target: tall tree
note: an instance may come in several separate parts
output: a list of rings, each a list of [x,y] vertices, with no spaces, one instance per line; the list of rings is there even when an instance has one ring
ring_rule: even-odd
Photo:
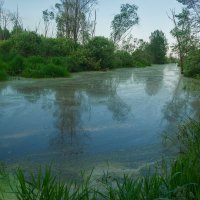
[[[113,21],[112,19],[111,27],[112,31],[111,36],[114,42],[117,43],[121,41],[122,37],[123,36],[135,25],[139,23],[139,18],[137,12],[138,8],[136,5],[132,4],[133,5],[127,4],[122,4],[121,7],[120,14],[115,15]]]
[[[19,15],[18,7],[17,5],[17,10],[16,12],[11,14],[11,21],[13,25],[12,34],[17,34],[21,32],[22,32],[23,28],[22,20],[20,16]]]
[[[9,33],[8,26],[11,21],[11,12],[8,10],[4,9],[4,1],[2,0],[0,0],[0,39],[3,40],[8,39],[9,35],[10,35]]]
[[[53,11],[50,11],[47,9],[43,11],[43,15],[44,27],[44,36],[46,37],[48,33],[50,24],[53,19],[54,19],[54,15]]]
[[[183,9],[181,13],[180,14],[176,14],[172,9],[171,13],[172,17],[170,17],[174,24],[174,29],[171,30],[171,34],[175,37],[177,42],[174,46],[173,50],[178,53],[179,58],[180,62],[181,71],[183,74],[184,61],[187,54],[190,50],[194,44],[193,39],[194,41],[194,38],[192,34],[191,26],[192,26],[190,17],[190,13],[188,9]]]
[[[159,30],[157,30],[152,33],[151,32],[150,41],[150,45],[149,47],[151,52],[152,58],[152,62],[155,64],[164,64],[166,60],[167,46],[167,40],[163,32]]]
[[[92,31],[95,29],[91,29],[91,25],[92,21],[91,18],[91,14],[95,5],[97,2],[97,0],[60,0],[60,2],[55,5],[56,11],[57,9],[56,17],[57,29],[57,33],[58,37],[64,37],[73,39],[76,43],[81,37],[81,39],[85,38],[86,33],[87,34],[91,34],[92,36]]]
[[[191,18],[191,22],[193,27],[196,32],[200,32],[200,0],[177,0],[178,2],[183,4],[190,12]]]

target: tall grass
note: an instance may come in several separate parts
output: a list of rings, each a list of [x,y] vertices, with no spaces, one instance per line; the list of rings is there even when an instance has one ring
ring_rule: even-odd
[[[16,178],[17,182],[15,191],[17,200],[87,200],[148,200],[163,199],[167,200],[171,199],[178,200],[200,200],[200,125],[200,121],[196,121],[192,120],[180,127],[176,137],[180,145],[182,152],[173,163],[169,166],[164,162],[157,168],[152,171],[150,170],[142,177],[137,178],[135,177],[125,175],[121,178],[110,177],[110,175],[106,174],[97,182],[93,180],[92,173],[88,176],[83,176],[83,182],[78,184],[74,182],[68,183],[64,183],[51,173],[50,167],[43,170],[39,169],[37,174],[30,173],[28,175],[20,169],[16,171]]]
[[[17,179],[19,183],[17,186],[16,195],[17,193],[17,199],[20,200],[25,200],[23,199],[32,200],[52,200],[66,200],[71,199],[76,200],[83,200],[96,199],[97,195],[97,194],[94,190],[90,185],[90,181],[91,175],[87,177],[81,185],[79,185],[75,183],[68,183],[67,185],[56,179],[56,177],[52,175],[50,168],[46,168],[44,173],[43,174],[41,168],[36,176],[31,173],[29,178],[28,180],[26,179],[23,171],[22,170],[18,170],[16,174],[17,175]]]

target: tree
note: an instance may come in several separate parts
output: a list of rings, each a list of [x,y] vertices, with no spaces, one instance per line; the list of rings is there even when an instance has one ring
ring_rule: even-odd
[[[175,11],[172,10],[171,13],[172,17],[170,17],[174,24],[174,28],[175,29],[171,30],[171,34],[176,38],[177,44],[175,44],[173,50],[178,53],[179,58],[180,62],[181,71],[183,74],[184,68],[184,64],[185,58],[190,50],[195,46],[195,37],[192,32],[192,26],[191,22],[190,13],[188,9],[183,9],[181,13],[179,14],[175,14]]]
[[[147,41],[146,43],[143,39],[135,39],[134,42],[134,52],[132,54],[135,64],[135,66],[140,67],[150,66],[152,63],[152,61],[150,53],[150,45]]]
[[[46,37],[48,33],[49,29],[50,23],[54,18],[54,14],[53,11],[49,11],[47,8],[44,12],[43,10],[43,14],[44,28],[44,36]]]
[[[98,36],[100,37],[95,37],[89,41],[87,45],[86,44],[86,49],[89,51],[88,56],[93,59],[98,63],[99,63],[101,68],[103,69],[112,68],[113,64],[114,54],[115,47],[113,42],[110,40],[104,37],[102,37]]]
[[[149,46],[151,53],[152,58],[152,62],[155,64],[164,64],[166,61],[167,45],[167,40],[163,32],[159,30],[157,30],[152,33],[151,32],[150,41],[150,46]]]
[[[73,39],[76,42],[81,38],[83,41],[88,34],[93,34],[94,29],[92,25],[94,23],[91,19],[92,13],[94,6],[97,2],[97,0],[60,0],[60,2],[55,5],[56,11],[57,9],[56,17],[57,29],[57,33],[58,37],[64,37]]]
[[[127,4],[122,4],[121,7],[120,14],[115,15],[113,20],[111,24],[112,33],[111,34],[111,38],[113,39],[114,43],[117,43],[121,41],[122,36],[126,34],[134,25],[138,24],[139,20],[139,18],[137,12],[138,8],[136,5],[132,4],[133,5]]]
[[[178,2],[184,4],[182,5],[186,6],[186,9],[190,11],[191,19],[191,21],[192,25],[196,32],[200,32],[200,0],[177,0]]]
[[[18,6],[17,9],[16,13],[12,13],[11,16],[11,21],[13,24],[13,28],[11,33],[13,34],[17,34],[22,32],[23,30],[23,26],[21,18],[19,17]]]
[[[174,24],[174,28],[171,32],[172,35],[176,38],[177,42],[174,46],[174,50],[178,53],[180,62],[181,72],[189,76],[194,76],[198,74],[199,74],[200,70],[199,65],[200,67],[199,60],[199,49],[200,47],[199,42],[199,38],[198,34],[200,33],[200,0],[176,0],[181,3],[186,7],[183,8],[181,13],[177,14],[172,9],[170,19],[172,20]]]
[[[14,49],[21,55],[26,56],[24,57],[35,55],[39,55],[40,53],[41,41],[41,37],[39,36],[34,32],[27,32],[25,31],[18,34],[13,35],[13,38],[12,36],[11,40],[13,44]]]
[[[0,0],[0,40],[5,40],[9,38],[10,36],[9,29],[8,31],[8,26],[11,21],[11,12],[9,10],[5,10],[3,6],[4,6],[4,1],[2,0]]]

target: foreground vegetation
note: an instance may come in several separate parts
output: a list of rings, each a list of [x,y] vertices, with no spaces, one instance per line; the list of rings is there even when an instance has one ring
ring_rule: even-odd
[[[181,153],[169,167],[164,162],[160,167],[148,172],[145,176],[138,178],[124,175],[124,179],[112,178],[106,173],[98,183],[93,180],[92,173],[88,176],[84,177],[82,183],[74,184],[76,183],[66,184],[56,178],[56,176],[52,175],[51,170],[48,168],[44,171],[40,169],[36,175],[31,173],[29,175],[20,169],[16,171],[15,180],[15,186],[11,182],[12,193],[16,195],[16,199],[21,200],[27,199],[28,200],[46,200],[53,199],[57,200],[66,199],[81,199],[79,200],[88,199],[103,199],[107,200],[116,199],[120,200],[133,199],[139,200],[168,199],[179,199],[196,200],[200,199],[200,176],[199,172],[200,160],[200,121],[194,121],[194,120],[180,126],[178,132],[172,140],[177,140]],[[9,178],[3,169],[1,172],[0,181],[4,180]],[[7,193],[2,193],[2,197]]]

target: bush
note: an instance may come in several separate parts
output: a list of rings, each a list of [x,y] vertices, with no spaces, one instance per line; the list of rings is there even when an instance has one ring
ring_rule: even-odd
[[[195,50],[197,51],[191,51],[187,57],[186,57],[184,65],[184,75],[191,77],[195,77],[200,75],[200,50]]]
[[[66,68],[60,67],[62,66],[57,66],[53,64],[49,63],[51,64],[48,64],[42,67],[42,71],[44,72],[45,77],[67,77],[69,74]]]
[[[110,40],[104,37],[96,37],[92,39],[91,39],[85,47],[88,52],[88,55],[91,59],[93,61],[100,64],[100,68],[103,69],[109,68],[113,68],[114,54],[115,47],[113,42]]]
[[[32,57],[28,57],[26,60],[26,65],[33,64],[33,65],[40,64],[47,64],[48,63],[48,59],[44,57],[38,56],[30,56]]]
[[[23,73],[23,76],[29,78],[46,78],[61,77],[65,77],[69,76],[68,70],[65,68],[58,66],[55,65],[51,63],[47,64],[38,64],[32,65],[34,64],[30,63],[29,66],[27,66]]]
[[[139,67],[143,67],[150,66],[151,64],[151,56],[145,51],[147,50],[136,49],[138,50],[134,51],[132,55],[134,60],[135,66]]]
[[[25,31],[18,34],[16,34],[11,37],[11,42],[12,40],[14,50],[15,50],[20,54],[24,56],[29,56],[38,55],[40,54],[41,42],[41,37],[39,36],[34,32],[27,32]]]
[[[5,55],[5,54],[9,54],[12,48],[13,48],[13,44],[11,40],[2,40],[4,41],[0,41],[0,54]]]
[[[0,81],[4,81],[8,79],[8,76],[5,70],[1,69],[0,70]]]
[[[125,51],[118,51],[115,53],[115,57],[114,64],[115,68],[123,67],[126,68],[130,67],[134,67],[135,65],[133,58],[133,56],[129,53]]]
[[[3,63],[2,59],[0,59],[0,81],[4,81],[7,80],[8,76],[6,72],[6,66],[4,62]]]
[[[21,75],[24,69],[25,69],[24,60],[22,56],[18,55],[17,56],[16,55],[10,63],[8,69],[7,69],[9,74],[13,76],[17,75]]]
[[[98,60],[95,58],[90,56],[90,54],[89,50],[83,47],[81,48],[80,48],[70,56],[68,57],[67,62],[68,69],[72,72],[85,71],[91,70],[91,71],[95,70],[100,70],[101,68],[100,64],[100,60]]]
[[[72,54],[72,52],[74,52],[77,47],[77,46],[71,39],[61,38],[42,38],[41,53],[41,55],[49,57],[51,56],[58,57],[67,56]]]

